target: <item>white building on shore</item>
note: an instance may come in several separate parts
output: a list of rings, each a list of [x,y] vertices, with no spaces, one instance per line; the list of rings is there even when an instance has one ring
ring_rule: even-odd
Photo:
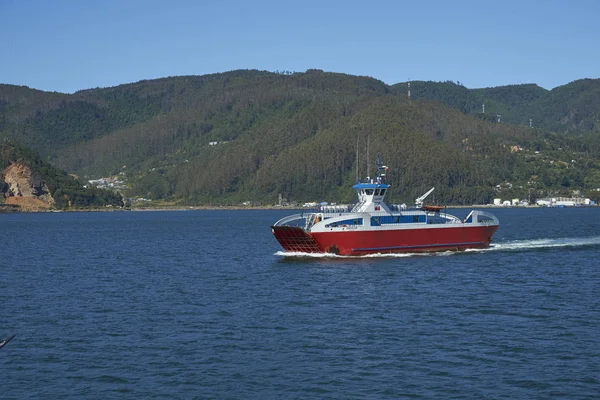
[[[540,206],[553,207],[566,207],[587,206],[595,204],[588,198],[578,198],[556,197],[551,198],[544,198],[536,200],[536,204]]]

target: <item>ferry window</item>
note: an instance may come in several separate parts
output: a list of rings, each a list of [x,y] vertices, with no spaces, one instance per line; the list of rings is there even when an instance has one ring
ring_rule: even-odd
[[[385,193],[386,189],[381,189],[380,194],[382,197]]]
[[[396,221],[394,219],[394,217],[390,216],[383,216],[379,218],[380,225],[381,224],[391,224],[398,221]]]
[[[372,195],[373,193],[373,189],[366,189],[365,191],[367,195]]]
[[[380,195],[380,189],[375,189],[375,195],[378,196]]]
[[[363,219],[361,218],[357,218],[355,219],[351,219],[334,222],[333,222],[324,226],[327,228],[333,228],[340,227],[344,228],[357,225],[362,225],[363,223]]]
[[[414,223],[418,222],[419,218],[416,214],[414,217],[413,215],[413,221]]]

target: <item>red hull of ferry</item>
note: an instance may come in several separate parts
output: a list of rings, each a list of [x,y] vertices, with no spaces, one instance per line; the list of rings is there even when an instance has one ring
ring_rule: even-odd
[[[403,229],[399,230],[364,230],[331,232],[307,232],[303,229],[298,227],[278,226],[272,227],[273,234],[285,250],[289,252],[328,253],[357,256],[369,254],[384,253],[407,253],[441,251],[455,251],[473,248],[485,248],[489,247],[493,235],[498,228],[498,225],[480,226],[465,226]]]

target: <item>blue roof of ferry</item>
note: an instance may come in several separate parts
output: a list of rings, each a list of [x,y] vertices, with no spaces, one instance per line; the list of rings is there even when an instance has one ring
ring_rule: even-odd
[[[371,189],[382,188],[386,189],[390,187],[390,185],[383,183],[378,184],[376,183],[358,183],[353,186],[353,189]]]

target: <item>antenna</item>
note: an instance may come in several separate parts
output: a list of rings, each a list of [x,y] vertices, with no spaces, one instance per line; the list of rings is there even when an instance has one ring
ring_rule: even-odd
[[[482,113],[485,114],[485,104],[482,104]]]
[[[411,95],[411,83],[409,78],[408,83],[408,98],[410,101]]]

